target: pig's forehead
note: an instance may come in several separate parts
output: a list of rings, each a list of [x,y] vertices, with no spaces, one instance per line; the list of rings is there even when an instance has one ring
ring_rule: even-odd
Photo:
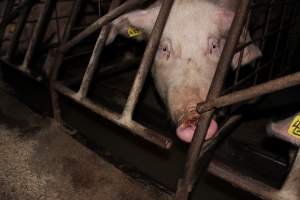
[[[177,1],[174,5],[172,10],[164,32],[164,36],[169,38],[175,45],[180,45],[183,51],[185,47],[192,51],[198,50],[205,47],[207,40],[210,35],[218,35],[218,28],[216,22],[216,17],[217,7],[210,3],[203,1],[187,1],[183,3],[185,1]]]

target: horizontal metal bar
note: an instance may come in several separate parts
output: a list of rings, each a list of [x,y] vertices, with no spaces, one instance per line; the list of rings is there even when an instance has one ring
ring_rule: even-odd
[[[29,70],[21,68],[20,66],[16,65],[13,64],[8,61],[7,58],[0,58],[0,63],[4,63],[3,64],[8,66],[21,72],[26,76],[38,82],[42,82],[43,79],[42,76],[38,75],[33,75]]]
[[[249,100],[253,98],[268,94],[274,92],[294,86],[299,85],[300,83],[300,72],[298,72],[291,75],[289,75],[261,84],[239,91],[228,94],[220,97],[197,105],[197,110],[200,114],[208,111],[212,109],[218,108],[231,105],[242,101]]]
[[[217,161],[211,161],[208,171],[212,174],[232,184],[232,185],[240,188],[255,195],[256,196],[266,200],[299,200],[299,195],[300,173],[299,174],[300,166],[300,150],[294,150],[296,155],[295,159],[291,167],[290,172],[285,181],[285,182],[280,190],[278,190],[265,184],[261,182],[239,173],[232,169],[228,166],[221,163]]]
[[[109,110],[103,106],[97,104],[90,100],[86,98],[80,99],[77,98],[76,93],[63,85],[59,83],[55,83],[54,87],[55,87],[56,91],[85,107],[104,118],[109,120],[122,127],[128,130],[138,136],[153,144],[154,144],[163,149],[170,149],[173,143],[173,141],[166,137],[160,134],[159,134],[152,130],[147,128],[132,120],[130,121],[126,121],[122,120],[121,115],[112,111]]]
[[[65,44],[61,46],[60,50],[61,52],[65,52],[95,32],[103,26],[116,18],[129,11],[141,5],[148,0],[129,0],[124,3],[115,9],[105,15],[99,19],[76,36],[68,42]]]

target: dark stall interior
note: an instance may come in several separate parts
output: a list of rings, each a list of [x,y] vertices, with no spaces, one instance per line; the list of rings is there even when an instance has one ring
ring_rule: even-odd
[[[0,90],[3,95],[0,108],[6,106],[4,94],[12,96],[42,118],[49,119],[49,123],[59,124],[68,135],[95,154],[146,187],[150,186],[169,195],[170,199],[175,198],[179,180],[183,175],[190,146],[176,138],[176,129],[155,87],[153,79],[149,74],[146,78],[129,125],[120,120],[129,96],[141,63],[145,58],[144,52],[147,47],[147,41],[139,41],[119,35],[110,45],[104,45],[110,26],[100,20],[116,10],[117,4],[123,5],[132,1],[84,0],[22,0],[8,1],[2,0],[0,4],[0,76]],[[292,116],[300,111],[300,84],[299,80],[289,84],[281,84],[272,92],[262,89],[262,93],[239,100],[228,105],[212,107],[214,115],[220,124],[226,125],[231,119],[235,119],[234,123],[224,127],[219,137],[205,143],[196,172],[199,176],[194,188],[190,195],[190,199],[232,200],[239,199],[297,199],[300,195],[294,192],[285,191],[290,183],[290,176],[299,173],[300,168],[294,162],[298,157],[298,147],[280,139],[268,136],[266,129],[267,124]],[[243,27],[247,27],[252,37],[251,42],[239,41],[232,51],[241,50],[251,44],[257,45],[262,52],[262,56],[254,62],[242,67],[240,61],[236,70],[229,69],[220,96],[227,95],[261,85],[285,76],[294,76],[299,71],[300,39],[299,34],[300,26],[298,13],[299,4],[296,0],[248,1],[247,12],[239,33],[243,34]],[[97,22],[107,26],[97,28],[81,41],[68,48],[69,43]],[[6,123],[6,116],[0,109],[0,125]],[[295,188],[299,188],[300,177],[296,177],[293,183]],[[154,1],[147,1],[141,5],[144,9]],[[167,199],[165,195],[158,196],[152,199]],[[134,194],[135,199],[148,198]],[[87,77],[87,66],[92,75]],[[114,199],[127,199],[121,195]],[[150,141],[153,137],[158,139],[154,142]],[[140,132],[150,137],[140,136]],[[8,198],[3,191],[3,199]],[[241,5],[240,16],[243,16]],[[12,113],[20,113],[17,109]]]

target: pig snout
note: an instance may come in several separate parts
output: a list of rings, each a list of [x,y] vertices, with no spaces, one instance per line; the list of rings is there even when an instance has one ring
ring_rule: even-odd
[[[179,138],[183,141],[187,143],[190,143],[192,140],[195,133],[196,127],[199,120],[199,115],[195,113],[192,114],[192,115],[180,121],[176,130],[176,133]],[[214,137],[218,129],[218,125],[216,121],[213,119],[210,123],[210,124],[205,137],[205,140],[208,140]]]

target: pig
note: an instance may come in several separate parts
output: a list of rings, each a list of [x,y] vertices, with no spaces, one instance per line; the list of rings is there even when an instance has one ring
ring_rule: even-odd
[[[205,101],[221,54],[231,25],[235,14],[236,2],[232,0],[175,0],[164,30],[162,36],[158,50],[155,57],[151,72],[156,88],[177,128],[176,133],[181,140],[187,143],[191,142],[196,128],[196,124],[199,116],[196,110],[196,105]],[[151,6],[145,9],[136,10],[125,14],[114,20],[111,24],[111,30],[106,44],[109,44],[113,41],[118,33],[127,37],[131,37],[128,33],[128,29],[133,28],[144,33],[134,35],[137,40],[148,39],[161,7],[162,1],[156,1]],[[253,44],[245,48],[242,60],[242,65],[246,65],[261,56],[262,53],[256,45]],[[206,136],[206,140],[214,137],[218,129],[218,123],[213,119],[210,124]],[[240,53],[238,52],[234,57],[231,65],[236,69]],[[247,30],[246,38],[246,42],[252,40]]]
[[[269,136],[278,138],[285,141],[295,145],[299,147],[300,145],[300,112],[296,114],[287,118],[276,122],[272,122],[267,125],[266,128],[267,132]]]

